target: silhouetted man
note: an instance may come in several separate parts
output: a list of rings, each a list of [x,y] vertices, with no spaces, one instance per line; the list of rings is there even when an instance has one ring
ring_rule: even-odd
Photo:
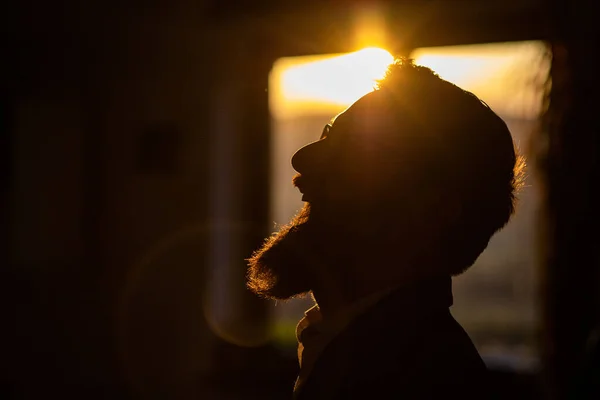
[[[474,95],[442,79],[429,69],[400,58],[391,66],[376,90],[362,97],[325,127],[320,140],[299,149],[291,161],[298,174],[292,180],[303,194],[304,207],[291,223],[272,236],[249,260],[248,287],[260,296],[283,300],[311,292],[316,302],[297,326],[301,370],[293,393],[297,399],[485,399],[486,368],[470,339],[448,311],[452,303],[451,278],[467,270],[486,247],[492,235],[507,223],[513,211],[523,161],[516,156],[512,137],[504,122],[484,103]]]

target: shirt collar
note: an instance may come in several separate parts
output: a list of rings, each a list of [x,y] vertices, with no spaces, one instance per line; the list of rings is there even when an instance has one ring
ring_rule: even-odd
[[[389,294],[393,289],[378,292],[359,300],[329,319],[324,319],[317,304],[305,312],[305,316],[299,322],[296,329],[296,335],[298,342],[298,359],[300,367],[300,372],[294,388],[294,392],[295,396],[310,374],[313,367],[322,352],[335,337],[339,334],[357,317],[371,307],[381,299]]]
[[[317,336],[326,337],[327,341],[331,340],[359,315],[375,304],[381,299],[390,293],[396,288],[391,288],[382,290],[360,299],[329,319],[324,319],[318,305],[316,305],[307,310],[304,317],[299,322],[296,329],[296,337],[299,343],[303,343],[308,336],[313,337]]]

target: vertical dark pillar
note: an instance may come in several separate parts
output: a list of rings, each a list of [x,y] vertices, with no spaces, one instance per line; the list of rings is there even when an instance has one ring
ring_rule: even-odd
[[[256,46],[240,38],[229,38],[231,51],[219,69],[213,96],[211,155],[211,185],[209,193],[211,200],[210,212],[212,237],[210,262],[211,278],[209,288],[209,318],[225,339],[236,344],[255,346],[267,342],[269,325],[268,321],[267,302],[256,297],[245,288],[246,260],[268,234],[269,195],[270,125],[268,97],[268,77],[273,61],[256,50]]]
[[[274,60],[259,51],[258,54],[248,55],[248,67],[243,85],[244,89],[242,97],[243,111],[242,128],[239,133],[241,186],[240,215],[244,231],[241,246],[241,250],[245,257],[249,257],[269,233],[269,216],[270,170],[271,128],[268,95],[268,77]],[[265,302],[259,300],[248,291],[244,291],[244,304],[248,305],[247,316],[252,320],[257,319],[267,322]]]
[[[8,90],[4,89],[0,94],[0,204],[1,208],[0,215],[0,262],[5,269],[10,265],[11,259],[10,255],[11,223],[9,216],[9,197],[13,179],[14,155],[13,147],[14,143],[14,128],[13,124],[15,116],[15,102],[16,98]]]
[[[247,290],[245,283],[247,264],[245,260],[259,247],[272,229],[269,219],[271,128],[268,87],[269,74],[275,58],[261,51],[257,38],[243,38],[229,32],[233,36],[222,40],[229,43],[226,59],[221,59],[215,75],[215,84],[212,91],[210,168],[211,182],[209,192],[210,201],[211,239],[209,263],[210,273],[206,311],[209,324],[215,333],[222,339],[216,347],[213,356],[213,376],[208,380],[220,390],[233,390],[230,381],[237,381],[240,389],[235,389],[236,395],[264,398],[275,398],[273,391],[279,386],[288,394],[295,378],[296,360],[290,366],[270,343],[270,314],[271,302],[259,298]]]
[[[600,182],[600,123],[597,98],[600,91],[600,81],[597,76],[600,48],[598,23],[593,1],[561,1],[554,3],[556,38],[553,43],[552,86],[546,118],[547,152],[542,163],[546,184],[545,266],[544,297],[545,302],[544,351],[548,388],[552,398],[563,399],[582,389],[586,373],[586,346],[594,326],[598,321],[599,301],[599,246],[600,200],[598,186]]]

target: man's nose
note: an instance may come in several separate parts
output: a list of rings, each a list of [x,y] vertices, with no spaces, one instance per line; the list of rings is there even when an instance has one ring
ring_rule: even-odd
[[[321,171],[327,159],[327,145],[325,142],[326,139],[311,143],[301,148],[292,156],[291,163],[293,168],[299,173],[304,174]]]

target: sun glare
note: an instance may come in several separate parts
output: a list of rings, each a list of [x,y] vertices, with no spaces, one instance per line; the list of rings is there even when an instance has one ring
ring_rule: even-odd
[[[416,64],[428,66],[445,79],[473,92],[498,111],[524,117],[534,117],[540,113],[539,83],[537,77],[545,62],[540,56],[545,51],[541,42],[519,42],[480,45],[416,49],[411,55]],[[369,47],[353,53],[322,56],[310,56],[279,59],[274,65],[270,77],[270,108],[274,118],[291,118],[304,115],[325,114],[335,115],[364,95],[373,90],[375,81],[383,76],[387,68],[394,58],[388,51],[377,47]],[[528,68],[532,63],[539,67]]]
[[[320,57],[307,57],[278,60],[274,66],[271,78],[271,108],[276,117],[283,117],[298,113],[302,114],[348,106],[365,94],[373,90],[376,79],[382,78],[387,68],[393,61],[393,56],[384,49],[372,47],[348,54]]]

